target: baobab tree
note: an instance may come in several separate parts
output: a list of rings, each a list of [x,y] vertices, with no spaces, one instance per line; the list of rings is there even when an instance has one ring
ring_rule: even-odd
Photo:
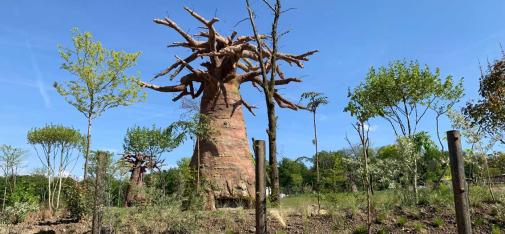
[[[144,174],[149,170],[160,169],[164,161],[160,157],[162,153],[168,152],[176,148],[183,140],[183,135],[175,131],[175,125],[171,125],[165,129],[159,128],[155,126],[151,128],[139,127],[128,128],[124,141],[123,147],[125,152],[123,155],[122,160],[128,164],[131,174],[126,194],[125,206],[131,206],[136,202],[141,202],[145,200],[143,189],[144,189]]]
[[[181,47],[189,49],[193,52],[183,59],[176,56],[176,62],[155,76],[155,78],[172,73],[169,77],[174,78],[185,69],[190,72],[181,77],[177,85],[161,86],[144,82],[140,82],[143,87],[162,92],[173,92],[178,94],[172,101],[176,101],[185,96],[196,98],[201,96],[200,107],[200,113],[208,117],[210,127],[216,130],[211,140],[204,138],[198,138],[200,148],[201,178],[213,184],[207,189],[207,201],[211,209],[224,204],[233,205],[249,204],[255,193],[254,188],[254,168],[248,141],[242,110],[242,105],[254,114],[253,110],[254,106],[250,105],[243,99],[239,89],[243,83],[250,83],[255,87],[264,89],[259,65],[259,61],[263,62],[267,73],[272,67],[270,59],[273,55],[280,61],[303,68],[303,62],[308,61],[308,57],[318,51],[311,51],[298,55],[275,52],[264,43],[260,46],[254,45],[255,36],[237,36],[237,32],[233,32],[230,36],[223,36],[215,30],[214,24],[220,20],[216,18],[208,20],[188,8],[184,8],[189,14],[204,25],[206,29],[194,36],[187,33],[172,20],[168,18],[153,20],[158,24],[164,25],[174,30],[184,38],[185,42],[176,42],[168,47]],[[272,96],[279,107],[297,110],[298,106],[281,95],[276,88]],[[302,82],[298,78],[286,76],[278,65],[274,69],[279,78],[274,82],[276,86],[288,84],[292,82]],[[190,64],[200,58],[205,59],[198,69]],[[267,35],[257,35],[265,40]],[[192,160],[192,167],[197,160]]]

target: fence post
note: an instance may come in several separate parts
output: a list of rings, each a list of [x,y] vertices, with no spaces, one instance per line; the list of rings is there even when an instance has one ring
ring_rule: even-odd
[[[255,205],[256,211],[256,234],[267,234],[266,213],[266,207],[265,172],[265,140],[253,140],[253,144],[256,162],[255,166],[256,172],[256,207]]]
[[[468,200],[468,194],[466,182],[465,178],[464,165],[464,160],[461,145],[461,136],[458,130],[452,130],[447,132],[448,147],[450,160],[451,173],[455,205],[456,215],[457,228],[459,234],[468,234],[472,233],[470,214]]]
[[[106,171],[107,157],[107,153],[103,152],[96,152],[96,165],[94,193],[95,196],[94,201],[93,215],[92,224],[92,234],[100,234],[102,229],[103,209],[105,205],[105,183]]]

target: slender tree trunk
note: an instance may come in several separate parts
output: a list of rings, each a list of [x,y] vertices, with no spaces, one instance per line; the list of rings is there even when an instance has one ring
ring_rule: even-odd
[[[280,195],[279,180],[277,162],[277,153],[276,140],[277,118],[275,114],[275,106],[273,98],[270,92],[267,98],[267,102],[268,122],[269,122],[267,131],[269,140],[269,153],[270,175],[271,189],[270,200],[273,207],[279,207],[280,203]]]
[[[86,149],[84,157],[85,157],[84,168],[84,172],[83,179],[85,180],[87,179],[88,171],[88,163],[90,151],[91,145],[91,136],[92,120],[91,116],[88,116],[87,134]]]
[[[414,186],[415,200],[416,206],[418,202],[418,171],[417,158],[415,158],[414,161]]]
[[[371,234],[371,198],[372,194],[370,177],[369,175],[368,154],[368,139],[367,139],[365,130],[364,126],[364,122],[360,122],[360,131],[359,133],[361,141],[364,158],[365,164],[365,175],[366,179],[367,195],[367,225],[368,233]]]
[[[4,191],[2,205],[2,211],[6,210],[5,209],[6,199],[7,190],[8,178],[6,174],[5,176],[5,180]]]
[[[318,214],[320,211],[320,171],[319,164],[318,145],[317,134],[316,115],[316,111],[313,111],[313,118],[314,138],[315,149],[316,169],[316,176],[317,174],[316,183],[317,200],[318,206]]]
[[[200,191],[200,183],[201,185],[200,178],[200,171],[201,163],[200,144],[198,140],[197,139],[196,145],[197,151],[196,149],[197,157],[197,183],[196,187],[197,195]]]
[[[267,80],[265,76],[263,82],[269,90],[268,92],[265,92],[267,108],[268,119],[269,125],[268,131],[269,143],[269,162],[271,171],[270,179],[271,177],[271,193],[270,198],[273,207],[280,207],[280,190],[278,170],[277,163],[277,149],[276,145],[277,127],[277,118],[275,112],[275,106],[273,98],[273,95],[275,91],[275,81],[277,66],[276,62],[277,46],[278,38],[277,33],[278,21],[280,17],[281,11],[281,4],[280,0],[276,0],[276,4],[274,6],[274,19],[272,25],[271,31],[272,43],[272,57],[270,58],[271,68],[270,74],[270,78],[267,85]]]
[[[489,168],[487,156],[485,154],[484,157],[484,161],[486,168],[487,180],[487,184],[491,197],[493,201],[496,201],[494,194],[492,190],[492,186],[491,181]]]

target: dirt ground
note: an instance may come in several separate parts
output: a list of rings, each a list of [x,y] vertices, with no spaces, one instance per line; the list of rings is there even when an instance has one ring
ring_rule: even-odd
[[[324,210],[318,216],[310,207],[303,212],[285,211],[270,209],[268,213],[268,233],[361,233],[366,227],[366,215],[363,210],[353,211],[341,211],[331,214]],[[457,233],[453,211],[447,210],[439,210],[430,206],[418,207],[417,211],[411,211],[397,207],[387,214],[373,216],[373,233]],[[228,209],[204,213],[202,217],[188,229],[169,229],[162,231],[154,227],[137,227],[133,224],[114,230],[110,227],[104,229],[104,233],[255,233],[255,219],[254,210],[247,210]],[[16,225],[0,226],[0,233],[89,233],[91,225],[89,221],[74,222],[70,220],[60,219],[62,220],[36,221],[36,220]],[[505,227],[505,220],[500,220],[495,213],[496,204],[483,204],[478,207],[474,207],[472,216],[474,233],[492,233],[491,226]],[[163,223],[171,227],[170,223]]]

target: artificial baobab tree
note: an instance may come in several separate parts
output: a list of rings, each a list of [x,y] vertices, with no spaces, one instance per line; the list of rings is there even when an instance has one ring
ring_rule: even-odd
[[[280,61],[303,68],[303,61],[308,61],[308,57],[318,51],[311,51],[298,55],[274,52],[264,43],[260,46],[254,45],[255,36],[237,36],[237,32],[233,32],[230,36],[224,36],[215,31],[214,24],[220,20],[216,18],[208,20],[188,8],[184,8],[189,14],[204,25],[206,30],[195,35],[191,35],[181,28],[172,20],[168,18],[154,20],[155,23],[167,26],[181,35],[185,41],[174,43],[168,47],[182,47],[191,50],[191,54],[183,59],[176,57],[176,62],[158,74],[155,78],[169,74],[172,79],[176,77],[184,70],[188,70],[187,74],[179,78],[179,83],[175,85],[162,86],[141,82],[141,86],[162,92],[170,92],[179,93],[172,101],[176,101],[185,96],[196,98],[201,96],[200,107],[200,113],[208,117],[210,127],[216,130],[211,140],[203,138],[198,139],[200,150],[202,179],[212,184],[206,191],[208,205],[211,209],[225,204],[236,205],[249,204],[254,196],[254,168],[248,141],[242,110],[242,105],[252,113],[254,106],[250,105],[243,99],[239,89],[242,84],[249,83],[258,88],[263,88],[259,64],[261,60],[268,72],[272,67],[269,59],[273,54]],[[299,106],[284,98],[276,88],[272,96],[279,107],[297,110]],[[278,65],[274,69],[278,75],[278,79],[274,81],[276,86],[286,85],[292,82],[301,82],[300,78],[286,77]],[[205,61],[197,67],[192,63],[201,58]],[[262,38],[268,38],[263,34],[258,36]]]

